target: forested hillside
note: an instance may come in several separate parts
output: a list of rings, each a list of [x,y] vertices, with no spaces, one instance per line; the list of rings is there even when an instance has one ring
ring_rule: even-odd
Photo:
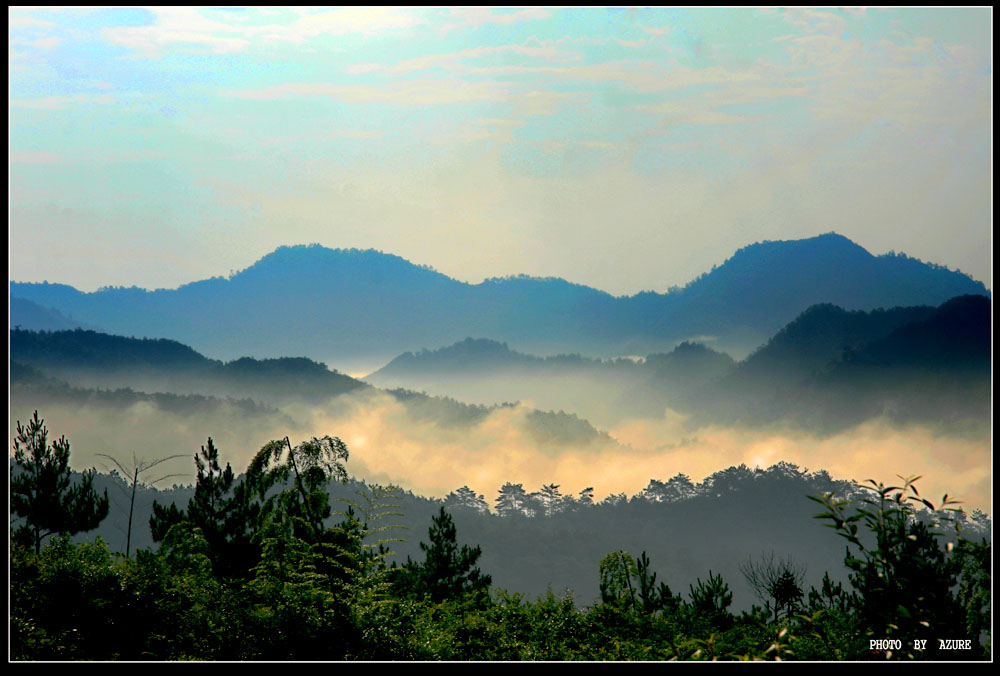
[[[683,475],[651,483],[639,496],[613,496],[596,505],[587,490],[577,498],[562,496],[553,484],[528,495],[521,486],[503,485],[490,514],[483,498],[463,487],[437,503],[394,488],[348,482],[346,445],[335,437],[316,438],[294,445],[287,439],[267,443],[238,477],[210,441],[196,454],[197,482],[193,489],[138,490],[133,504],[129,477],[70,476],[56,458],[68,459],[68,441],[47,442],[47,430],[37,418],[17,430],[12,468],[14,535],[11,542],[11,656],[15,659],[508,659],[982,659],[990,657],[990,524],[981,513],[968,520],[947,498],[934,504],[917,494],[915,477],[894,486],[848,484],[782,464],[765,471],[730,467],[695,485]],[[117,490],[115,528],[121,530],[127,505],[134,531],[148,530],[153,542],[136,537],[126,553],[121,534],[67,536],[109,518],[108,488]],[[903,649],[871,649],[870,636],[906,639]],[[35,489],[59,475],[66,479],[45,504]],[[963,650],[942,650],[935,639],[945,636],[966,640]],[[575,581],[576,569],[585,589],[555,586],[554,580]],[[914,638],[927,638],[927,649],[913,650]],[[529,586],[548,577],[548,591]]]

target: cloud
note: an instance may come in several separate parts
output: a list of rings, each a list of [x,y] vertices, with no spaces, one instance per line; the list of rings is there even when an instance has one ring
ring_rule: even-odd
[[[653,27],[641,26],[640,25],[640,29],[648,34],[655,36],[662,36],[666,34],[671,30],[670,26]]]
[[[401,31],[419,24],[424,21],[412,13],[391,7],[362,7],[303,13],[296,21],[287,25],[270,25],[263,27],[248,27],[244,29],[247,34],[272,42],[285,42],[300,44],[307,40],[324,35],[334,36],[351,35],[374,35],[385,32]]]
[[[141,56],[156,57],[166,48],[184,45],[201,47],[219,55],[243,51],[255,44],[289,43],[298,45],[320,36],[371,35],[387,31],[398,31],[420,23],[420,19],[410,13],[391,7],[344,8],[326,11],[302,11],[291,23],[258,25],[242,21],[238,15],[224,21],[206,16],[201,10],[185,7],[160,7],[148,10],[154,14],[154,24],[142,26],[119,26],[105,29],[102,34],[108,41],[136,51]]]
[[[46,38],[41,38],[30,42],[24,43],[44,49],[50,49],[56,46],[62,42],[61,38],[51,37]]]
[[[665,65],[654,61],[620,60],[600,63],[565,66],[505,66],[467,67],[465,72],[472,75],[509,75],[520,76],[533,75],[562,82],[614,83],[642,93],[652,93],[687,87],[724,84],[762,79],[762,74],[751,69],[736,71],[719,66],[710,66],[698,69],[677,65]]]
[[[661,419],[630,421],[610,430],[615,440],[598,438],[586,443],[562,444],[542,441],[530,431],[529,410],[524,406],[496,409],[475,425],[453,427],[414,418],[403,404],[381,392],[339,396],[320,406],[290,406],[281,414],[247,417],[228,405],[193,414],[173,414],[144,401],[123,409],[88,404],[81,407],[39,402],[48,428],[72,440],[74,469],[95,465],[97,452],[126,457],[135,448],[143,449],[144,459],[195,451],[211,435],[226,461],[241,473],[264,442],[287,435],[294,441],[327,434],[343,438],[350,450],[349,472],[357,478],[395,483],[419,494],[439,498],[465,484],[491,501],[504,482],[522,483],[529,491],[556,482],[567,495],[592,486],[598,499],[616,493],[637,494],[653,479],[665,480],[681,472],[698,481],[719,470],[739,464],[764,468],[783,460],[813,471],[825,469],[836,479],[893,481],[896,474],[921,474],[920,493],[936,503],[944,492],[963,501],[965,509],[991,509],[990,439],[946,437],[920,426],[899,428],[877,420],[832,437],[822,438],[780,429],[747,429],[711,426],[692,431],[685,426],[685,417],[668,410]],[[33,410],[17,404],[11,411],[11,437],[15,419],[25,419]],[[190,459],[176,464],[190,472]]]
[[[464,27],[479,28],[487,24],[510,25],[516,23],[546,19],[551,17],[551,11],[539,8],[530,8],[512,12],[497,13],[487,7],[466,7],[462,8],[451,8],[449,12],[451,17],[460,20],[445,27],[446,32]]]
[[[484,118],[467,122],[444,132],[432,135],[428,140],[432,143],[439,145],[469,144],[487,141],[503,144],[510,143],[514,138],[514,131],[525,124],[524,120],[496,118]]]
[[[222,54],[241,51],[249,45],[249,40],[236,34],[240,31],[237,27],[207,18],[194,8],[184,7],[160,7],[148,10],[154,14],[154,24],[139,26],[119,26],[103,29],[102,34],[105,39],[113,43],[139,52],[141,56],[156,57],[163,48],[179,45],[192,45],[204,47],[215,53]]]
[[[13,108],[18,108],[38,110],[61,110],[70,106],[97,104],[108,104],[113,103],[113,97],[109,95],[78,94],[80,95],[49,97],[34,99],[26,99],[10,100],[9,105]]]
[[[344,70],[350,74],[363,74],[375,72],[397,75],[435,68],[439,68],[454,72],[461,72],[469,69],[462,64],[465,61],[509,54],[553,62],[575,60],[582,58],[577,54],[564,52],[551,45],[536,47],[521,45],[502,45],[471,48],[448,53],[426,55],[404,60],[391,65],[372,63],[353,64]]]
[[[901,428],[878,419],[832,437],[818,438],[805,433],[776,429],[751,429],[712,427],[682,432],[677,415],[669,411],[662,421],[634,421],[611,431],[613,437],[637,451],[646,451],[648,459],[644,463],[640,456],[625,464],[634,475],[628,483],[632,487],[654,468],[662,468],[655,478],[665,479],[679,471],[699,480],[719,469],[740,463],[765,468],[782,460],[813,470],[825,469],[834,477],[844,479],[893,481],[896,475],[923,475],[920,490],[934,502],[946,493],[966,501],[967,509],[977,508],[988,510],[991,503],[991,478],[988,439],[949,437],[919,426]]]
[[[331,138],[354,139],[373,139],[382,137],[385,133],[380,130],[362,129],[342,127],[338,127],[331,130],[329,135]]]
[[[983,75],[991,66],[990,56],[970,50],[949,51],[946,44],[941,52],[948,55],[947,60],[941,60],[935,41],[920,36],[903,42],[884,40],[870,42],[818,34],[791,38],[784,44],[795,68],[815,73],[809,80],[811,109],[819,122],[852,127],[883,120],[909,125],[947,125],[952,127],[991,120],[990,80]]]
[[[250,100],[279,100],[301,97],[328,97],[350,103],[400,105],[404,106],[441,105],[487,102],[504,102],[509,100],[511,87],[508,83],[490,82],[472,82],[457,80],[434,80],[427,79],[402,81],[381,85],[337,85],[329,83],[294,83],[253,90],[227,91],[228,96]]]
[[[513,97],[515,115],[524,116],[542,116],[553,115],[563,106],[571,102],[582,102],[590,98],[584,95],[573,93],[556,92],[544,90],[537,90],[520,93]]]
[[[812,33],[820,33],[835,36],[841,35],[846,27],[846,19],[838,14],[801,7],[791,7],[781,10],[781,16],[786,22],[802,30]]]
[[[10,163],[17,164],[44,165],[51,165],[64,163],[65,159],[61,154],[51,152],[29,151],[11,151],[9,154]]]
[[[735,83],[729,86],[700,91],[684,98],[632,106],[632,110],[640,111],[661,118],[659,132],[681,124],[700,125],[729,125],[761,120],[766,116],[759,114],[733,113],[718,109],[744,104],[764,102],[793,97],[800,98],[807,97],[811,93],[809,88],[790,79],[777,84],[762,77],[762,79]]]
[[[28,28],[49,28],[55,26],[54,22],[42,20],[28,16],[13,16],[9,18],[9,28],[14,30]]]

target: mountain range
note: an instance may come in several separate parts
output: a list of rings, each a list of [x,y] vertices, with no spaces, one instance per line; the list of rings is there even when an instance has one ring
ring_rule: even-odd
[[[13,383],[36,382],[41,377],[56,378],[75,388],[131,388],[139,391],[250,399],[269,405],[290,403],[320,404],[340,395],[381,387],[405,406],[411,418],[449,426],[476,425],[497,408],[519,400],[532,409],[526,420],[533,436],[547,439],[555,429],[560,440],[593,440],[602,434],[593,428],[610,429],[629,419],[660,418],[668,407],[689,416],[690,427],[715,423],[745,425],[790,424],[821,432],[834,432],[883,415],[899,422],[920,421],[977,430],[989,420],[991,360],[991,300],[984,296],[958,296],[936,307],[921,306],[852,312],[827,303],[810,307],[741,362],[699,343],[683,342],[671,351],[634,359],[592,359],[575,354],[540,357],[522,353],[494,340],[469,338],[444,348],[401,355],[362,382],[306,358],[213,360],[174,340],[129,338],[82,330],[38,332],[16,329],[9,333]]]
[[[404,353],[365,379],[383,387],[406,387],[483,403],[504,399],[525,399],[547,408],[572,410],[601,426],[610,427],[627,418],[661,416],[666,407],[691,415],[691,425],[718,423],[750,425],[789,423],[831,432],[883,414],[901,421],[923,419],[927,422],[988,420],[991,361],[991,300],[983,295],[958,296],[940,305],[850,311],[828,303],[811,306],[741,362],[699,343],[683,342],[670,352],[650,354],[644,359],[597,360],[571,354],[542,358],[520,353],[497,341],[470,338],[439,350]]]
[[[831,303],[848,310],[870,310],[882,307],[936,305],[961,294],[989,295],[984,285],[959,272],[896,254],[875,256],[840,235],[831,233],[807,239],[757,243],[738,250],[730,259],[680,289],[620,297],[560,279],[517,276],[468,284],[389,254],[368,250],[332,250],[317,245],[282,247],[236,274],[194,282],[175,289],[105,288],[87,294],[65,284],[11,282],[12,318],[24,328],[51,328],[29,323],[23,300],[43,310],[118,334],[178,340],[216,358],[304,356],[337,364],[362,359],[385,362],[404,351],[453,343],[469,336],[486,336],[538,355],[573,352],[606,357],[667,352],[684,340],[696,339],[736,356],[746,355],[806,309],[816,303]]]

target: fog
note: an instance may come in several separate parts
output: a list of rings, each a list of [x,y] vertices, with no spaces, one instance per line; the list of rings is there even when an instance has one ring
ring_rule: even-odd
[[[715,471],[738,464],[766,467],[783,460],[813,470],[826,469],[833,478],[893,482],[897,474],[923,476],[919,483],[921,494],[936,503],[944,492],[963,501],[964,509],[991,512],[991,449],[988,435],[952,436],[919,425],[901,426],[879,418],[837,434],[823,437],[783,428],[753,429],[730,426],[704,426],[692,430],[687,416],[667,409],[658,417],[623,421],[607,429],[608,435],[565,434],[558,428],[566,420],[538,417],[527,403],[493,409],[462,425],[415,413],[414,407],[380,390],[365,390],[333,398],[321,405],[288,404],[273,412],[263,409],[251,413],[223,399],[195,410],[168,410],[151,400],[119,405],[62,398],[25,400],[13,391],[8,435],[13,442],[16,420],[25,421],[37,408],[54,438],[65,434],[71,442],[73,468],[111,468],[100,452],[124,459],[150,460],[179,453],[190,456],[161,465],[162,473],[183,473],[178,483],[193,483],[194,469],[190,458],[210,436],[238,474],[265,442],[288,435],[293,442],[327,434],[341,437],[350,448],[349,472],[357,478],[380,483],[393,483],[424,496],[441,497],[465,484],[492,503],[503,483],[521,483],[530,492],[553,482],[567,495],[593,486],[596,500],[617,493],[637,494],[653,479],[665,480],[681,472],[698,482]]]

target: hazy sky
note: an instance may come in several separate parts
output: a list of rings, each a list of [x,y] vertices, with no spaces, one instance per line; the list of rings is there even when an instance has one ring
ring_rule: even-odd
[[[10,11],[10,278],[19,281],[59,281],[89,290],[105,284],[168,287],[246,267],[279,245],[317,242],[328,247],[377,248],[470,282],[515,273],[562,277],[620,294],[686,283],[747,244],[764,239],[794,239],[836,230],[877,254],[892,249],[964,271],[991,286],[992,9],[807,10],[425,9],[28,9]]]

